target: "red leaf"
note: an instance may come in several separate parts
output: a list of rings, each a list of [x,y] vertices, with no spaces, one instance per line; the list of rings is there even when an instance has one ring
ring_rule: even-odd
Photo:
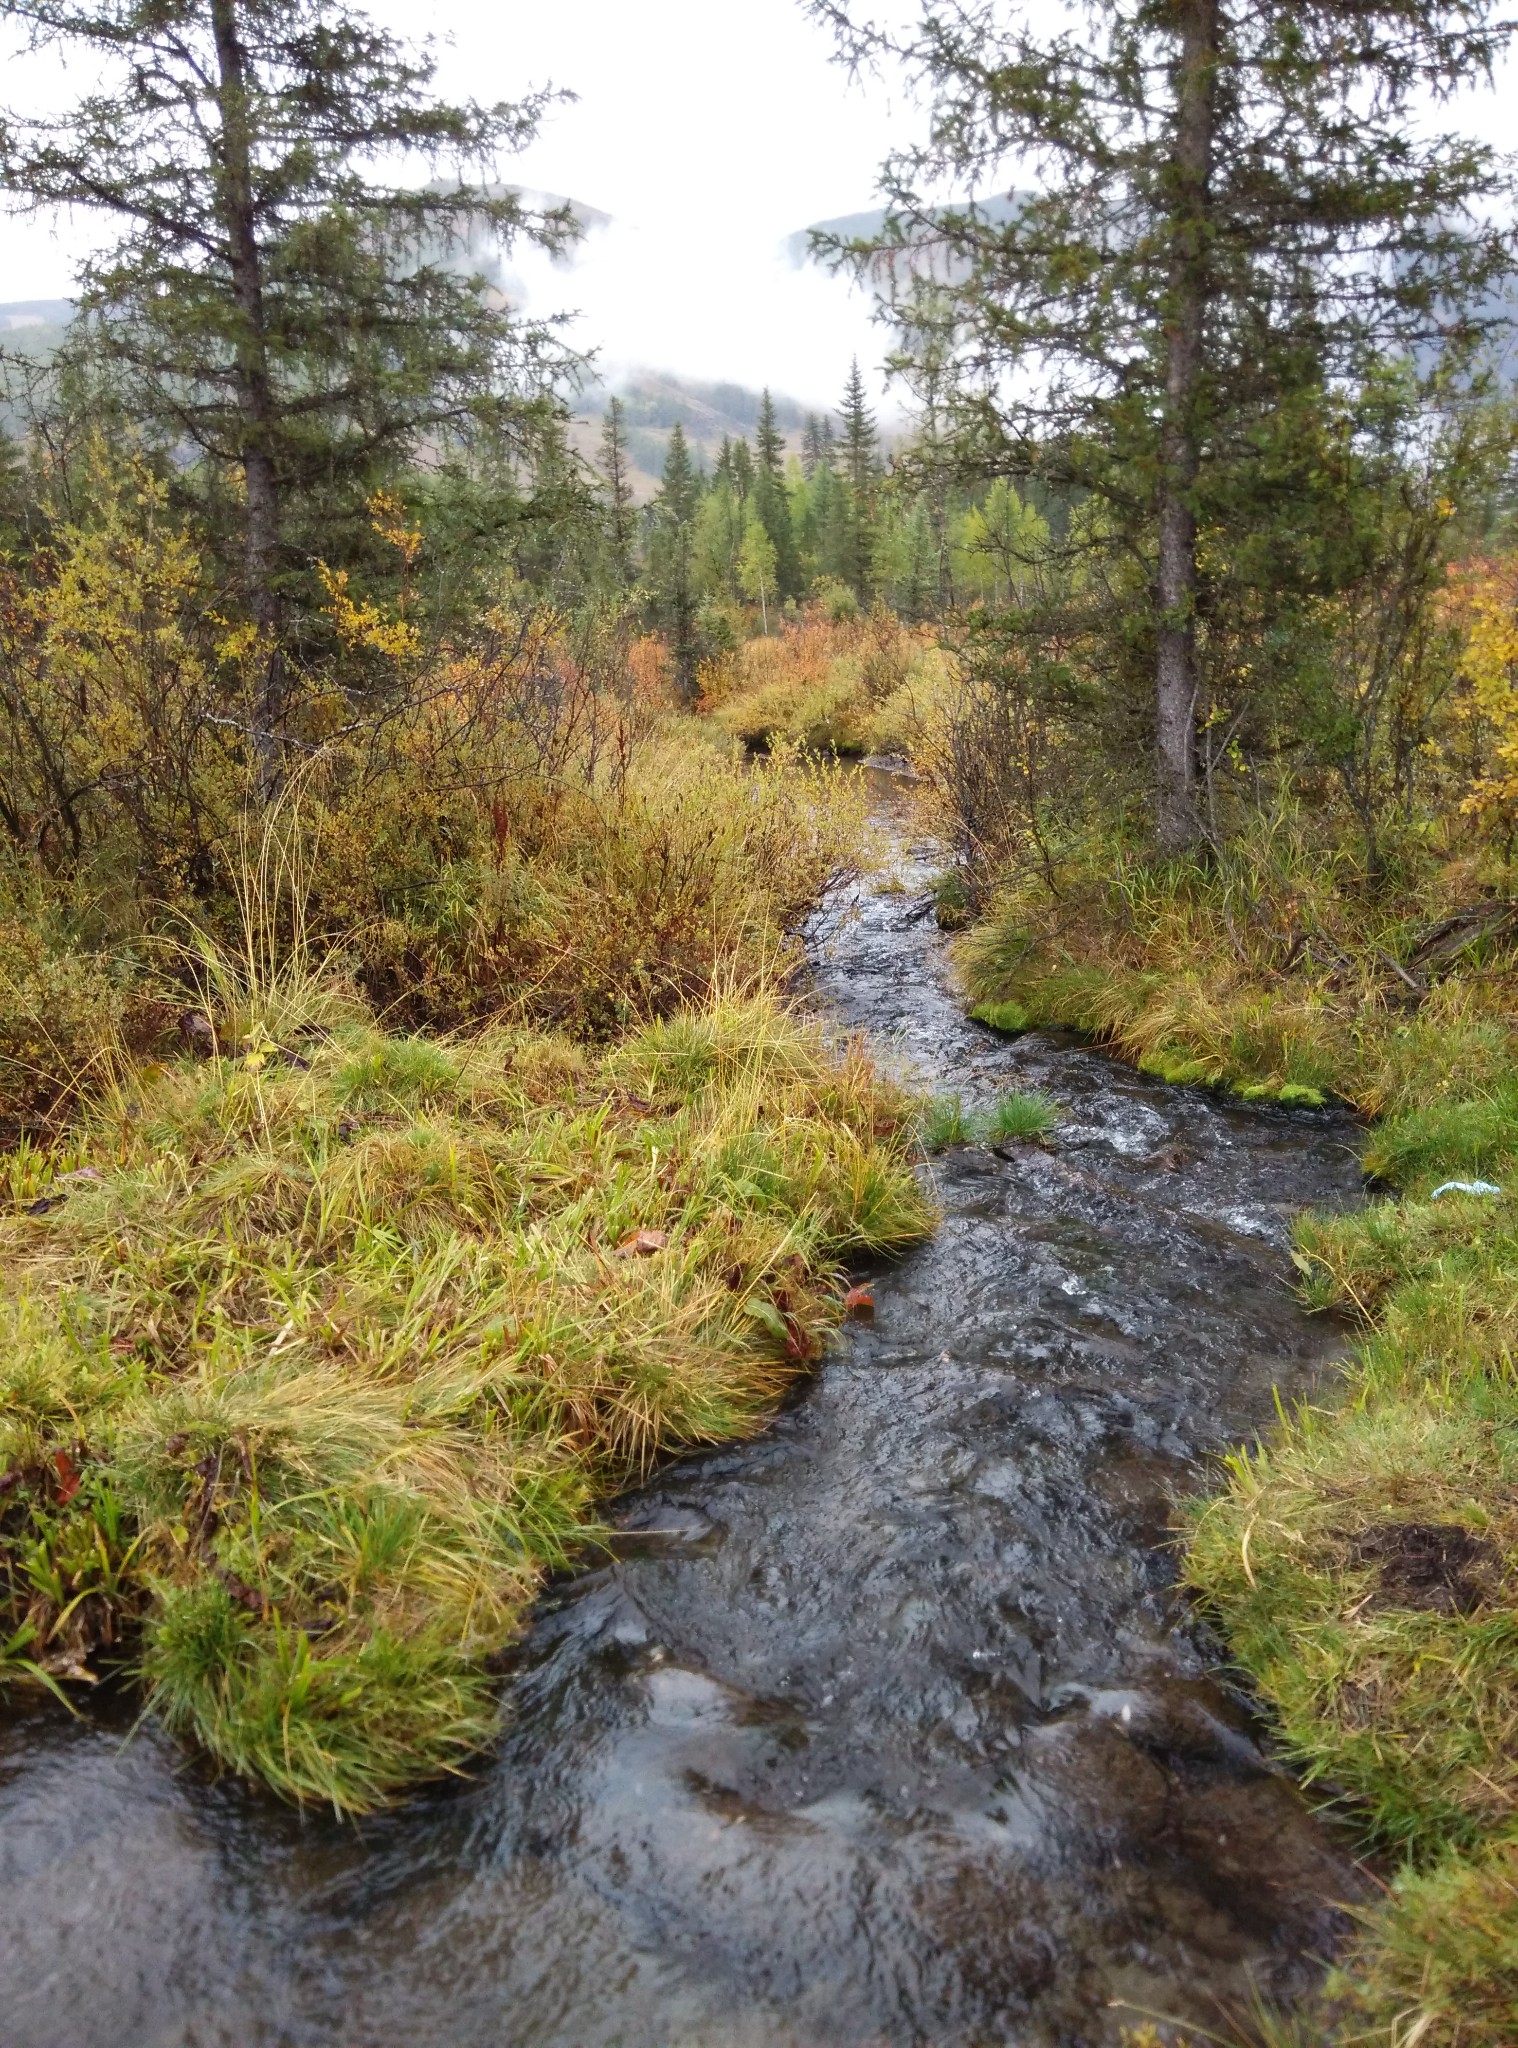
[[[870,1317],[874,1315],[875,1304],[872,1291],[867,1286],[854,1286],[844,1296],[843,1307],[846,1314],[862,1317]]]
[[[68,1451],[60,1448],[55,1454],[54,1463],[58,1479],[57,1498],[60,1505],[68,1505],[78,1493],[81,1481],[80,1475]]]
[[[789,1316],[785,1319],[787,1332],[784,1349],[786,1357],[799,1364],[809,1363],[818,1355],[819,1347],[813,1336],[795,1319]]]

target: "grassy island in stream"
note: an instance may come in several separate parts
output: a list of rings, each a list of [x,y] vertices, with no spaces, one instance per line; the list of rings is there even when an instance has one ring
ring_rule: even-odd
[[[1349,1215],[1300,1221],[1295,1254],[1309,1305],[1345,1309],[1366,1326],[1340,1388],[1284,1417],[1265,1445],[1232,1455],[1221,1491],[1185,1506],[1186,1576],[1275,1717],[1283,1753],[1386,1854],[1400,1874],[1330,1985],[1331,2010],[1301,2039],[1504,2048],[1518,2039],[1518,1237],[1518,1094],[1513,1021],[1518,1002],[1513,910],[1499,876],[1425,858],[1395,891],[1361,888],[1346,860],[1325,859],[1277,824],[1208,861],[1155,864],[1107,846],[1062,871],[1059,888],[1009,885],[958,945],[972,1000],[1017,1004],[1019,1021],[1087,1029],[1148,1070],[1255,1098],[1313,1101],[1332,1090],[1372,1116],[1366,1171],[1401,1191]],[[1487,1184],[1501,1193],[1435,1192],[1449,1180]]]
[[[929,1227],[899,1102],[862,1061],[765,996],[717,1000],[641,1029],[598,1056],[562,1037],[506,1026],[454,1044],[393,1034],[289,994],[245,1053],[133,1072],[59,1152],[12,1156],[0,1312],[0,1635],[11,1670],[67,1686],[125,1651],[139,1662],[154,1713],[226,1767],[345,1811],[362,1811],[421,1777],[459,1767],[490,1738],[498,1716],[489,1660],[511,1642],[543,1573],[570,1557],[598,1497],[638,1476],[662,1453],[750,1433],[817,1350],[836,1312],[838,1260],[905,1246]]]

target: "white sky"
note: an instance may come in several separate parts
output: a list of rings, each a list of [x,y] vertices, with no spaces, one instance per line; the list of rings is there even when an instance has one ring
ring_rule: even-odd
[[[370,0],[375,12],[402,35],[430,32],[442,40],[440,86],[449,96],[508,99],[548,82],[574,90],[578,102],[552,113],[537,144],[502,169],[524,184],[569,194],[614,216],[615,226],[592,237],[570,272],[519,261],[532,312],[580,311],[572,336],[581,348],[598,348],[607,374],[638,365],[774,388],[814,404],[835,401],[853,353],[873,372],[887,345],[863,298],[842,281],[784,261],[784,238],[813,221],[873,204],[876,167],[889,148],[907,140],[920,117],[879,81],[856,87],[831,59],[832,41],[792,0],[448,0]],[[66,295],[88,223],[46,224],[0,216],[0,301]],[[6,67],[0,98],[68,100],[90,81],[48,61]],[[1454,110],[1452,119],[1511,147],[1514,67],[1508,85]]]

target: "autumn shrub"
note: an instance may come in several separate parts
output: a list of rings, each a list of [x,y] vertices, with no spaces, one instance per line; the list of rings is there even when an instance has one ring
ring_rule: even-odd
[[[756,749],[786,738],[812,752],[845,755],[911,752],[915,727],[944,681],[944,659],[932,628],[908,626],[884,609],[850,616],[822,599],[808,607],[799,623],[787,624],[776,634],[747,640],[731,656],[704,672],[703,708],[720,728]]]
[[[597,1039],[678,1005],[709,986],[717,970],[756,981],[777,971],[802,912],[856,858],[862,807],[825,766],[788,757],[749,769],[731,738],[674,714],[670,661],[623,600],[591,601],[572,613],[512,586],[465,631],[431,642],[401,604],[376,602],[341,573],[325,575],[327,659],[305,672],[289,666],[272,784],[269,743],[253,712],[261,651],[246,631],[222,623],[196,552],[168,515],[164,490],[145,470],[97,457],[92,511],[23,565],[1,568],[0,679],[5,723],[0,736],[0,912],[18,931],[0,972],[0,1112],[25,1125],[66,1108],[124,1030],[134,1043],[196,999],[180,941],[187,923],[238,945],[244,918],[237,877],[270,818],[298,856],[301,883],[279,899],[343,956],[349,980],[392,1022],[439,1029],[506,1013]],[[388,500],[375,506],[376,531],[406,550],[415,539]]]

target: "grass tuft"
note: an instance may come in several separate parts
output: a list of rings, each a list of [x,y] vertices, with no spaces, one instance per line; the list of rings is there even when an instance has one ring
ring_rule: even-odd
[[[924,1150],[933,1153],[975,1142],[979,1134],[977,1117],[965,1108],[962,1097],[957,1095],[933,1098],[922,1110],[919,1121],[919,1134]]]
[[[1042,1094],[1010,1091],[1000,1096],[987,1110],[967,1109],[959,1095],[935,1098],[925,1106],[919,1117],[919,1136],[924,1149],[933,1153],[961,1145],[1007,1141],[1035,1141],[1046,1137],[1060,1119],[1057,1104]]]
[[[595,1502],[678,1450],[752,1433],[837,1319],[841,1260],[897,1252],[927,1233],[932,1215],[913,1170],[910,1107],[853,1046],[837,1047],[771,995],[717,992],[702,1007],[648,1024],[599,1057],[552,1035],[502,1028],[446,1045],[335,1016],[290,1060],[264,1047],[136,1069],[55,1156],[34,1149],[12,1159],[0,1305],[0,1676],[67,1689],[135,1657],[153,1713],[224,1768],[345,1813],[373,1809],[422,1778],[462,1768],[496,1726],[490,1660],[514,1638],[537,1585],[582,1543]]]
[[[1013,1092],[1001,1095],[981,1119],[982,1134],[989,1140],[1038,1140],[1049,1134],[1059,1121],[1058,1105],[1041,1093]]]

